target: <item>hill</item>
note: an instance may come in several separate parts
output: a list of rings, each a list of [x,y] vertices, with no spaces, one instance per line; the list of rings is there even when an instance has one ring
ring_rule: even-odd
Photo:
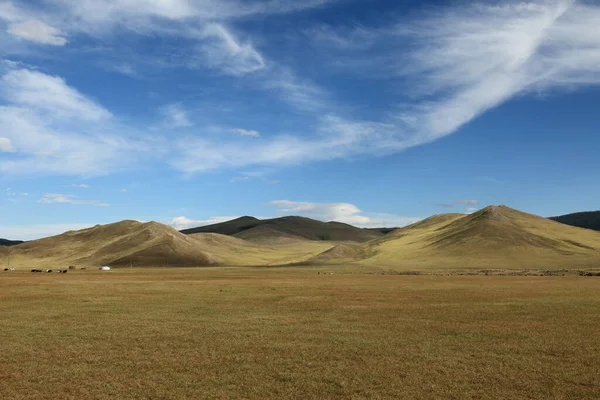
[[[471,215],[455,214],[447,214],[437,215],[409,226],[394,231],[382,238],[363,244],[361,249],[354,249],[346,259],[350,263],[361,253],[367,255],[359,262],[364,265],[385,267],[416,268],[535,268],[559,267],[563,268],[596,267],[600,265],[600,233],[566,225],[537,216],[525,213],[503,206],[489,206]],[[316,257],[312,261],[323,261],[323,257],[336,251],[332,249]]]
[[[103,265],[184,266],[195,266],[216,264],[223,261],[201,248],[195,240],[167,226],[155,222],[143,223],[135,221],[123,221],[113,224],[101,225],[78,231],[72,231],[59,235],[17,245],[10,248],[11,265],[25,267],[64,267],[70,265],[92,267]],[[6,256],[9,251],[0,249],[0,257]]]
[[[22,241],[18,241],[3,239],[0,238],[0,246],[14,246],[25,242]]]
[[[60,235],[24,243],[10,247],[0,247],[0,265],[5,262],[10,252],[11,265],[20,268],[57,268],[72,265],[79,267],[97,267],[102,265],[121,266],[201,266],[218,264],[255,266],[264,265],[277,265],[302,262],[334,246],[331,242],[307,240],[303,238],[291,237],[268,243],[254,243],[239,238],[213,233],[183,234],[168,226],[156,222],[142,223],[135,221],[123,221],[113,224],[101,225],[78,231],[71,231]]]
[[[600,231],[600,211],[590,211],[588,212],[579,212],[560,216],[550,217],[550,219],[561,223],[577,227]]]
[[[271,237],[263,237],[256,241],[248,241],[240,238],[213,233],[198,233],[188,235],[197,242],[200,247],[209,251],[228,265],[253,266],[281,265],[286,264],[301,263],[335,246],[335,243],[323,241],[315,241],[291,236]]]
[[[313,240],[330,241],[347,241],[364,242],[384,236],[385,229],[363,229],[339,222],[323,222],[304,217],[292,216],[262,220],[246,216],[231,221],[195,228],[180,231],[185,234],[206,233],[216,233],[238,237],[254,241],[262,241],[283,236]]]

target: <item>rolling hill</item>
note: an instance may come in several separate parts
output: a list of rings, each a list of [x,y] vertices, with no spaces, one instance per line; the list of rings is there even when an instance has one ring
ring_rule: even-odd
[[[363,229],[339,222],[323,222],[303,217],[293,216],[262,220],[246,216],[231,221],[195,228],[180,231],[185,234],[206,233],[215,233],[233,236],[253,241],[263,241],[275,238],[287,237],[326,241],[347,241],[364,242],[384,236],[386,229]]]
[[[0,246],[12,246],[24,243],[23,241],[18,241],[3,239],[0,238]]]
[[[559,267],[563,268],[596,267],[600,266],[600,233],[566,225],[537,216],[525,213],[503,206],[489,206],[471,215],[455,214],[447,214],[437,215],[409,226],[394,231],[382,238],[364,244],[350,252],[346,246],[343,252],[331,249],[313,258],[311,262],[320,263],[334,260],[338,262],[354,262],[364,254],[359,264],[372,266],[412,268],[536,268]]]
[[[23,268],[57,268],[72,265],[79,267],[97,267],[102,265],[121,266],[170,266],[244,265],[248,266],[277,265],[302,262],[334,246],[334,243],[292,237],[280,242],[267,245],[250,242],[239,238],[213,233],[183,234],[166,225],[154,222],[144,223],[126,220],[118,223],[97,226],[79,231],[71,231],[64,234],[7,247],[0,247],[0,265],[4,264],[10,253],[11,266]]]
[[[105,265],[184,266],[193,266],[217,264],[223,262],[219,258],[202,249],[195,240],[167,226],[153,222],[145,223],[134,221],[124,221],[112,224],[101,225],[78,231],[71,231],[60,235],[28,242],[0,250],[0,257],[6,257],[10,251],[11,265],[25,267],[55,267],[72,265],[86,267]]]
[[[590,211],[586,212],[580,212],[559,216],[554,217],[550,217],[550,219],[561,223],[577,227],[600,231],[600,211]]]
[[[113,266],[206,266],[210,265],[255,266],[298,264],[326,265],[347,264],[369,268],[412,269],[446,269],[481,268],[508,269],[583,268],[600,267],[600,232],[571,226],[502,206],[490,206],[472,214],[440,214],[386,234],[358,228],[339,223],[326,223],[298,217],[286,217],[263,221],[248,217],[194,230],[216,230],[220,232],[179,232],[168,226],[153,222],[122,221],[10,246],[0,246],[0,266],[10,254],[11,265],[20,268],[55,268],[73,265],[80,267],[94,267],[106,264]]]

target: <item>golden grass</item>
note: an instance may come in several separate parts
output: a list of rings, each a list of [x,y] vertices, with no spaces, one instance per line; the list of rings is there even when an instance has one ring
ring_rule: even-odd
[[[118,223],[98,226],[91,228],[33,241],[12,247],[0,246],[0,265],[7,265],[9,253],[11,266],[28,269],[37,268],[50,269],[65,268],[70,265],[89,268],[105,265],[118,266],[146,266],[163,267],[218,265],[243,265],[247,266],[288,264],[301,262],[333,247],[336,242],[315,241],[299,238],[272,239],[256,243],[220,234],[208,233],[185,235],[168,226],[154,222],[144,223],[133,221],[123,221]]]
[[[600,342],[596,339],[600,328],[600,277],[574,277],[399,276],[351,273],[351,267],[337,268],[284,268],[126,269],[105,273],[94,271],[54,274],[7,273],[0,275],[0,399],[321,399],[327,398],[440,399],[588,399],[600,397]]]
[[[368,266],[384,266],[400,269],[423,268],[530,268],[534,269],[547,268],[581,268],[600,267],[600,232],[569,226],[502,206],[496,207],[492,206],[470,215],[451,214],[435,216],[411,226],[392,232],[385,237],[365,244],[373,256],[361,262]]]

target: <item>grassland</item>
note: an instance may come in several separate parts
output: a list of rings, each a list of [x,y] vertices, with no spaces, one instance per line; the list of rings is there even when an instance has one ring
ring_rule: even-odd
[[[60,274],[3,273],[0,277],[0,399],[321,399],[325,398],[494,399],[600,399],[600,343],[596,337],[600,329],[600,277],[415,276],[366,274],[344,267],[316,268],[285,268],[125,269],[108,272],[82,271]]]

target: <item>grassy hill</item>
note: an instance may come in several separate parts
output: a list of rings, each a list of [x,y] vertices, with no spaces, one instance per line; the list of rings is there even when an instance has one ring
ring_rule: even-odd
[[[17,241],[4,239],[0,238],[0,246],[12,246],[24,243],[23,241]]]
[[[193,239],[167,226],[153,222],[145,223],[134,221],[123,221],[117,223],[97,226],[79,231],[72,231],[56,236],[28,242],[7,248],[0,249],[0,258],[7,256],[9,251],[11,255],[11,265],[18,267],[65,267],[69,265],[92,267],[106,265],[183,266],[210,265],[223,262],[219,258],[202,249]]]
[[[416,268],[571,268],[600,266],[600,233],[562,224],[537,216],[525,213],[503,206],[489,206],[471,215],[455,214],[447,214],[437,215],[409,226],[394,231],[384,237],[364,244],[360,247],[349,250],[347,246],[340,251],[331,249],[310,260],[317,263],[332,261],[343,262],[352,262],[365,256],[359,261],[362,265],[410,269]]]
[[[332,241],[347,241],[364,242],[384,236],[384,229],[363,229],[339,222],[324,222],[296,216],[260,220],[253,217],[242,217],[231,221],[195,228],[180,231],[185,234],[206,233],[216,233],[238,237],[253,241],[262,241],[283,236],[313,240]]]
[[[331,242],[313,241],[302,238],[292,237],[269,243],[255,243],[238,238],[214,233],[183,234],[165,225],[154,222],[142,223],[135,221],[124,221],[113,224],[99,225],[91,228],[24,243],[10,247],[0,247],[0,265],[4,264],[9,254],[11,258],[11,266],[22,268],[57,268],[72,265],[79,267],[97,267],[102,265],[121,266],[200,266],[220,264],[257,266],[262,265],[277,265],[302,262],[334,246]]]
[[[509,269],[584,268],[600,266],[600,232],[571,226],[502,206],[490,206],[470,215],[458,214],[440,214],[385,234],[357,228],[342,223],[326,223],[298,217],[287,217],[261,221],[250,216],[196,230],[216,230],[223,233],[202,232],[185,234],[157,222],[144,223],[129,221],[95,227],[11,246],[0,246],[0,265],[5,262],[10,253],[11,265],[20,268],[56,268],[70,265],[92,267],[108,264],[114,266],[194,266],[217,265],[244,266],[266,266],[290,264],[350,264],[369,268],[414,269],[447,269],[480,268]]]
[[[590,229],[600,231],[600,211],[590,211],[588,212],[581,212],[564,215],[560,216],[552,217],[550,219],[561,223],[582,228]]]

